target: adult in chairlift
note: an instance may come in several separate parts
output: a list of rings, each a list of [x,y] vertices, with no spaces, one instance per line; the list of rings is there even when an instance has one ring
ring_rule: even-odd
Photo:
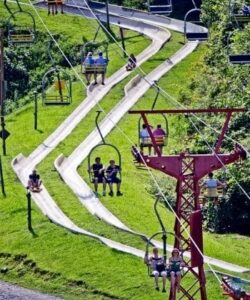
[[[177,292],[181,291],[180,290],[181,274],[181,268],[184,267],[184,263],[180,255],[180,253],[178,249],[176,248],[174,248],[172,252],[172,256],[169,259],[169,271],[171,282],[171,287],[173,291],[176,287]]]
[[[166,291],[166,282],[167,274],[166,267],[164,262],[164,258],[161,256],[159,256],[159,251],[157,247],[154,247],[153,250],[153,255],[149,257],[148,258],[148,254],[145,255],[144,260],[145,264],[149,265],[151,267],[152,273],[155,279],[155,288],[158,292],[159,290],[159,276],[163,277],[162,278],[163,284],[162,292],[165,293]]]
[[[108,59],[103,57],[103,53],[101,52],[99,52],[98,57],[95,61],[95,65],[102,65],[100,66],[107,65],[108,63]],[[105,73],[104,70],[101,74],[102,78],[102,85],[105,85],[105,81],[104,83],[105,77]],[[94,76],[95,80],[94,84],[97,84],[97,72],[95,72]]]
[[[84,65],[87,66],[94,66],[95,62],[94,58],[92,56],[92,52],[89,52],[87,55],[86,60],[85,58]],[[90,84],[92,73],[86,73],[85,76],[86,76],[87,84],[88,85]]]
[[[92,170],[93,174],[93,178],[92,182],[94,185],[94,192],[97,197],[98,195],[98,184],[103,184],[103,191],[102,195],[105,196],[106,194],[106,182],[105,173],[105,169],[102,163],[101,164],[101,159],[100,157],[96,157],[95,160],[95,162],[91,167],[89,171],[90,173]]]
[[[208,190],[207,191],[206,197],[214,199],[217,199],[218,197],[218,189],[217,191],[218,186],[220,186],[224,188],[226,187],[226,183],[224,183],[213,177],[213,173],[211,171],[208,175],[208,179],[205,180],[202,185],[204,187]]]
[[[121,171],[120,166],[116,165],[114,160],[110,160],[110,164],[106,170],[107,177],[107,181],[109,185],[110,189],[109,195],[112,196],[114,195],[113,188],[113,184],[114,182],[117,186],[117,191],[116,195],[118,196],[122,196],[123,195],[120,190],[121,183],[121,179],[117,177],[119,175]]]
[[[246,16],[250,16],[250,5],[244,4],[242,10],[243,14]]]

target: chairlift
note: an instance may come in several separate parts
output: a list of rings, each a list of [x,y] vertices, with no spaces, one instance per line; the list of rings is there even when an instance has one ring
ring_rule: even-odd
[[[107,64],[101,64],[103,65],[95,64],[86,64],[85,61],[87,57],[88,53],[90,53],[90,52],[94,55],[98,55],[99,52],[103,52],[106,57],[108,60],[108,43],[106,42],[97,42],[93,40],[84,44],[81,48],[81,72],[86,75],[91,74],[105,74],[107,70]]]
[[[237,282],[235,283],[232,279],[227,276],[224,276],[222,279],[222,285],[223,291],[224,289],[223,295],[228,296],[232,299],[235,300],[250,300],[250,293],[246,292]],[[238,281],[240,281],[239,279]]]
[[[236,21],[237,25],[239,23],[248,23],[250,20],[250,5],[245,3],[234,1],[230,1],[229,7],[230,11],[230,15],[232,19],[232,21]]]
[[[43,76],[42,81],[42,100],[44,105],[67,105],[71,104],[72,100],[72,83],[70,75],[65,71],[62,69],[58,67],[53,67]]]
[[[155,277],[152,273],[152,268],[149,262],[149,256],[148,258],[149,252],[149,248],[152,244],[153,245],[152,241],[156,236],[161,235],[162,240],[163,244],[163,260],[164,264],[162,264],[162,260],[159,261],[159,277],[162,277],[161,274],[162,271],[166,271],[166,274],[169,279],[170,275],[170,271],[167,267],[167,238],[170,234],[171,235],[176,239],[178,240],[180,245],[181,245],[181,241],[178,236],[171,232],[167,232],[157,208],[160,200],[160,195],[158,195],[154,204],[154,211],[155,213],[159,223],[162,230],[152,235],[147,241],[145,254],[144,258],[144,262],[147,266],[148,276],[151,277]],[[170,298],[172,299],[176,299],[176,284],[173,290],[171,286],[170,293]],[[183,259],[183,253],[182,249],[177,249],[179,250],[181,259]],[[180,270],[181,272],[181,267]]]
[[[184,34],[185,38],[189,41],[197,41],[195,40],[202,41],[206,41],[208,38],[208,30],[203,27],[204,25],[200,19],[201,10],[197,8],[193,8],[187,12],[184,18]]]
[[[121,154],[117,147],[114,145],[106,142],[103,136],[98,123],[98,120],[101,113],[101,111],[97,111],[97,113],[95,121],[96,127],[100,136],[102,141],[98,144],[92,148],[88,155],[88,169],[90,182],[93,183],[94,179],[94,174],[92,169],[91,171],[91,167],[92,165],[94,160],[93,158],[93,154],[96,150],[102,148],[104,152],[106,148],[107,150],[105,151],[110,151],[112,148],[115,152],[118,160],[115,159],[116,163],[119,167],[120,171],[119,175],[121,180],[122,173],[121,175],[122,165],[122,161]]]
[[[171,14],[172,12],[172,0],[148,0],[148,9],[149,13],[153,14],[162,15],[167,15],[167,16]]]
[[[234,65],[250,65],[250,53],[232,53],[230,45],[230,39],[233,33],[233,32],[229,34],[227,41],[227,50],[229,63],[233,64]]]
[[[164,124],[162,132],[163,132],[164,130],[165,134],[155,134],[153,133],[156,145],[160,147],[161,151],[164,146],[167,146],[168,139],[169,133],[168,122],[167,118],[165,114],[162,114]],[[150,137],[141,139],[140,134],[140,133],[142,126],[142,117],[140,117],[138,121],[138,146],[139,144],[142,150],[145,147],[152,147],[152,141]],[[154,110],[156,104],[159,96],[160,90],[155,81],[154,86],[155,86],[157,90],[157,94],[156,95],[153,103],[151,109]]]
[[[8,41],[9,46],[16,46],[14,45],[21,46],[28,46],[32,45],[35,41],[36,37],[36,27],[35,20],[32,14],[26,11],[17,11],[13,13],[10,16],[7,21]],[[26,19],[28,17],[31,21],[32,22],[30,27],[27,26],[15,25],[17,21],[17,15],[19,15],[20,14],[25,15]]]
[[[226,186],[222,186],[218,184],[217,185],[215,188],[208,188],[203,186],[201,189],[199,197],[199,200],[201,207],[205,207],[209,200],[211,201],[212,200],[215,206],[216,205],[220,202],[221,199],[225,198],[227,190],[227,188]],[[224,184],[225,184],[227,180],[226,175],[226,170],[227,169],[223,168],[223,175],[220,181],[221,182]],[[215,144],[214,147],[216,144],[215,142]]]

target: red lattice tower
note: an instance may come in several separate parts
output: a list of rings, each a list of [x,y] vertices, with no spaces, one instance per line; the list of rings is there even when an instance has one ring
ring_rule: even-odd
[[[129,114],[141,114],[143,120],[149,133],[156,156],[149,156],[141,153],[141,157],[133,151],[137,160],[141,162],[145,162],[147,166],[160,171],[177,179],[176,191],[177,195],[175,208],[176,216],[174,231],[176,236],[175,241],[175,247],[184,251],[190,252],[190,259],[185,258],[185,262],[186,266],[183,278],[187,277],[187,284],[182,278],[182,286],[178,294],[171,290],[169,300],[178,299],[186,299],[193,300],[198,299],[196,295],[200,294],[200,300],[207,300],[206,289],[206,282],[204,270],[203,251],[202,224],[202,217],[199,199],[200,192],[199,183],[200,179],[212,171],[220,169],[227,165],[242,159],[246,159],[246,152],[240,145],[236,144],[233,152],[226,154],[219,153],[220,148],[226,132],[233,112],[242,112],[246,110],[242,109],[192,109],[190,110],[158,110],[150,111],[144,110],[130,111]],[[188,152],[183,152],[178,155],[166,156],[161,154],[159,145],[157,145],[146,115],[151,114],[183,114],[187,115],[196,113],[225,113],[226,117],[223,127],[212,153],[206,154],[192,154]]]

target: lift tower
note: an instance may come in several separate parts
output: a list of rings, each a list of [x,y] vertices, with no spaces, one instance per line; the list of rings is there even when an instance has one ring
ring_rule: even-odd
[[[229,126],[229,122],[234,112],[242,112],[246,110],[239,108],[233,108],[231,109],[195,109],[163,110],[133,110],[128,113],[133,114],[140,114],[149,133],[156,156],[149,156],[142,153],[134,153],[136,159],[144,163],[149,167],[160,171],[172,177],[176,178],[177,182],[176,189],[177,196],[175,209],[176,215],[175,225],[174,229],[175,233],[175,247],[185,252],[190,252],[190,258],[185,258],[185,262],[186,268],[183,277],[187,277],[182,282],[180,293],[176,294],[175,291],[170,290],[170,294],[169,299],[182,299],[197,300],[199,296],[201,300],[207,300],[206,289],[206,282],[204,270],[203,251],[202,224],[202,220],[201,209],[199,201],[200,190],[199,183],[200,179],[212,171],[220,169],[227,165],[247,157],[246,152],[240,145],[236,144],[233,151],[228,154],[224,154],[220,153],[220,148],[226,132]],[[226,115],[223,127],[212,152],[207,154],[192,154],[187,151],[182,152],[178,155],[162,155],[159,147],[156,142],[147,118],[148,114],[185,114],[185,116],[192,114],[199,114],[202,113],[216,114],[221,113]]]

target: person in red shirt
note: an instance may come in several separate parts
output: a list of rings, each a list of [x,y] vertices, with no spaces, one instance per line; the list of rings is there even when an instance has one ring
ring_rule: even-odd
[[[153,132],[153,136],[155,137],[156,143],[160,148],[160,151],[162,155],[162,150],[164,145],[166,134],[166,132],[162,129],[160,124],[158,124],[156,129]]]

